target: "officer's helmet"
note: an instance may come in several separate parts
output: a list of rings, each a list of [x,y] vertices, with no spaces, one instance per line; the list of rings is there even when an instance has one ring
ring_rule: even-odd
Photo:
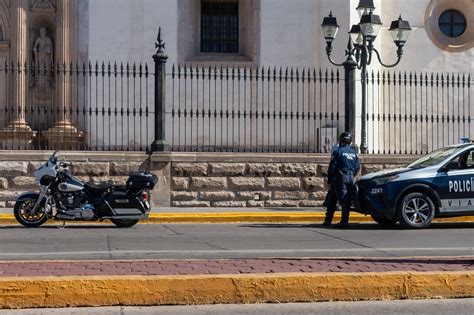
[[[346,144],[350,145],[352,143],[353,139],[352,134],[349,132],[345,132],[341,134],[339,138],[339,142],[342,144]]]

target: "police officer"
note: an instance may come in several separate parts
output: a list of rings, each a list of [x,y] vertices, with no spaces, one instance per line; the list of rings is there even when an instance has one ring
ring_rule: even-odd
[[[338,200],[342,209],[341,222],[335,227],[347,228],[349,224],[350,200],[350,192],[355,182],[355,178],[360,170],[360,163],[356,152],[351,147],[353,139],[351,134],[348,132],[344,132],[339,139],[339,147],[333,152],[329,166],[328,173],[328,182],[330,186],[330,190],[328,193],[326,218],[325,219],[324,225],[327,226],[331,225],[334,214],[336,210]]]

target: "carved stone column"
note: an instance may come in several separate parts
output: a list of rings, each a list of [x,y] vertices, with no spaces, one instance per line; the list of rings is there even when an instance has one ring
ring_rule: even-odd
[[[15,109],[11,121],[7,127],[0,131],[0,144],[5,148],[26,149],[30,147],[32,141],[36,134],[30,127],[25,118],[25,113],[27,98],[27,76],[24,67],[28,62],[28,54],[29,50],[28,41],[28,24],[27,24],[29,8],[29,0],[16,0],[10,2],[11,26],[11,55],[12,59],[15,63],[15,67],[19,67],[15,73],[11,78],[12,82],[12,98]]]
[[[84,137],[84,133],[80,131],[72,124],[70,112],[72,104],[72,88],[71,77],[68,71],[62,68],[64,66],[68,67],[73,60],[74,48],[74,33],[75,35],[74,10],[75,2],[72,0],[62,0],[57,2],[57,16],[56,59],[61,68],[58,79],[57,92],[58,100],[56,105],[59,109],[59,115],[58,120],[52,128],[45,132],[45,136],[49,144],[55,148],[69,149],[73,149],[78,147]]]

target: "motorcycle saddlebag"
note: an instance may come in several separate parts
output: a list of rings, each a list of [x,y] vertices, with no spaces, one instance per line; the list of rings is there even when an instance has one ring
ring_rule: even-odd
[[[132,174],[129,178],[126,183],[127,188],[133,191],[146,190],[152,190],[155,186],[158,180],[157,176],[153,174],[145,172],[141,172],[141,173]]]
[[[105,200],[117,215],[140,215],[146,212],[144,205],[136,196],[133,196],[126,192],[116,191],[110,193],[105,196]]]

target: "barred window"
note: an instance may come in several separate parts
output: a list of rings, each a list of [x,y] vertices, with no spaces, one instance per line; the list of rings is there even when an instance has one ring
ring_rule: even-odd
[[[234,1],[221,1],[201,0],[201,52],[214,53],[238,53],[239,31],[239,3]]]

